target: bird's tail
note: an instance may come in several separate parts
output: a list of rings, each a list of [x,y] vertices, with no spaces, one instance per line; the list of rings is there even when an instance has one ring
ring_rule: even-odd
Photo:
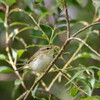
[[[21,67],[14,71],[21,71],[21,70],[29,68],[28,64],[25,65]]]

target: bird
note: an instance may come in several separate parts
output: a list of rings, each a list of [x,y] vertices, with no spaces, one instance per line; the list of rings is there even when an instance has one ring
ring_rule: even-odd
[[[44,72],[50,63],[53,59],[54,54],[55,52],[55,48],[56,50],[57,46],[49,45],[45,45],[47,46],[42,47],[34,54],[33,55],[28,61],[26,65],[25,65],[18,69],[23,69],[27,68],[32,70],[35,74],[39,73],[39,74]]]

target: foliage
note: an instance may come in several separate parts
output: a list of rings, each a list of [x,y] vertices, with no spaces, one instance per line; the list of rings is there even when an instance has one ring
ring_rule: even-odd
[[[20,98],[21,95],[23,99],[28,93],[26,87],[28,88],[31,93],[29,96],[29,100],[33,100],[34,97],[37,100],[67,100],[73,100],[71,99],[78,100],[100,100],[100,93],[97,92],[100,91],[100,53],[98,53],[100,49],[100,40],[99,36],[100,30],[100,0],[66,0],[51,0],[12,0],[0,0],[0,92],[0,100],[15,100],[16,98]],[[38,47],[41,47],[45,45],[58,45],[58,51],[62,50],[61,47],[64,47],[64,43],[68,38],[70,42],[66,45],[66,49],[63,48],[64,51],[61,55],[53,67],[52,71],[47,74],[47,76],[44,72],[44,78],[37,83],[34,77],[33,73],[27,70],[19,71],[15,71],[19,68],[25,64],[28,60],[38,49]],[[34,88],[31,87],[33,83],[36,83]],[[67,37],[68,32],[70,33],[70,37]],[[9,90],[9,84],[12,87]],[[5,96],[5,95],[10,93],[10,95]],[[68,27],[68,23],[69,25],[71,27]]]

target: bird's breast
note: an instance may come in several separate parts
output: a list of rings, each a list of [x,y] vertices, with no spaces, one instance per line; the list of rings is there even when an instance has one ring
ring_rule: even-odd
[[[48,66],[53,58],[54,57],[51,57],[46,55],[42,55],[38,57],[29,63],[29,67],[34,71],[38,73],[40,73],[44,71]]]

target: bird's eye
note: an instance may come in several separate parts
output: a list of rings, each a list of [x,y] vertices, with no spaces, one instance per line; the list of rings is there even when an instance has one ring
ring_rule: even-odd
[[[46,48],[48,50],[51,48]]]

